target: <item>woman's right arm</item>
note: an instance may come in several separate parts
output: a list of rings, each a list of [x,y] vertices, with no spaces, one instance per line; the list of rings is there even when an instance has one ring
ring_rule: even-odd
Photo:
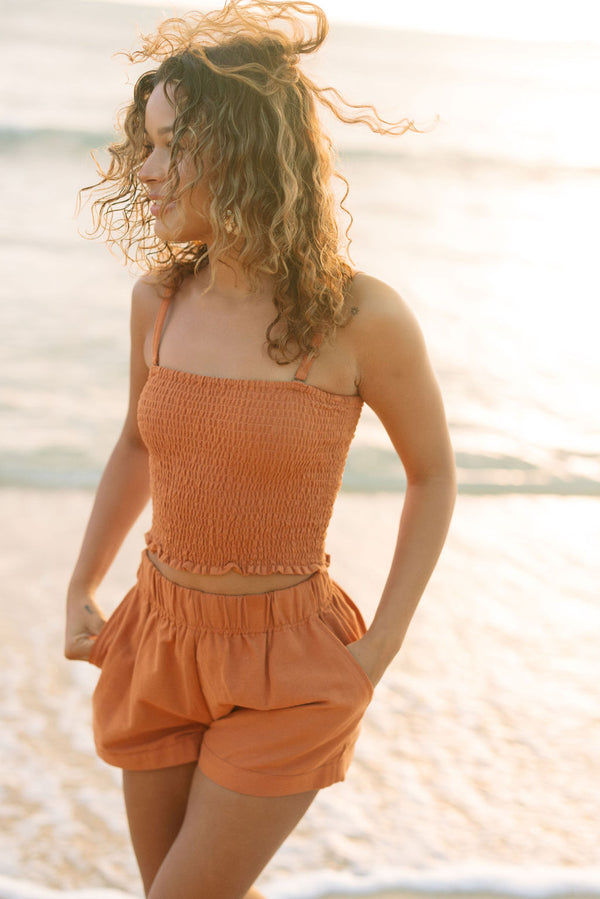
[[[150,495],[148,455],[137,426],[137,407],[139,396],[148,376],[148,369],[144,356],[144,343],[156,317],[160,300],[157,288],[149,279],[140,279],[133,288],[130,323],[131,341],[129,406],[123,428],[101,478],[78,558],[71,577],[67,594],[65,645],[65,656],[69,659],[87,660],[93,642],[106,620],[95,601],[95,593],[111,565],[126,536],[147,504]]]

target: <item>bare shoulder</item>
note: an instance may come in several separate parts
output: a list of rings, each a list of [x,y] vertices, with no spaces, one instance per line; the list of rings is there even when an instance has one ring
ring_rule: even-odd
[[[454,469],[453,455],[441,393],[418,321],[406,302],[392,287],[363,273],[355,275],[350,299],[355,311],[348,329],[358,373],[358,393],[382,422],[402,462],[409,481],[417,482],[435,476],[450,478]]]
[[[132,317],[142,321],[155,318],[161,300],[164,292],[159,279],[156,275],[151,273],[138,278],[134,284],[132,291]]]
[[[154,275],[148,274],[138,279],[133,286],[131,303],[130,326],[132,359],[141,372],[148,369],[151,358],[152,336],[161,301],[164,291],[158,278]]]
[[[137,408],[141,392],[147,379],[151,356],[151,347],[152,333],[161,298],[160,284],[155,277],[148,275],[138,279],[133,286],[130,321],[130,336],[131,340],[130,359],[130,371],[129,404],[123,434],[138,445],[143,445],[137,422]]]
[[[349,335],[362,380],[367,374],[372,376],[377,371],[385,372],[409,367],[425,353],[424,339],[416,317],[402,296],[390,285],[363,272],[355,274],[349,299],[353,313]]]

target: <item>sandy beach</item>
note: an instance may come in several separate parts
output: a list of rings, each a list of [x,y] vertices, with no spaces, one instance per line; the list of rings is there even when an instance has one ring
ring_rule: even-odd
[[[116,890],[99,889],[95,890],[79,890],[71,892],[58,892],[21,881],[11,881],[0,876],[0,899],[57,899],[61,897],[65,899],[137,899],[131,894]],[[424,892],[388,891],[375,893],[335,893],[321,894],[318,899],[467,899],[521,899],[517,894],[477,892]],[[597,899],[597,893],[569,892],[544,893],[544,895],[556,899]],[[527,896],[542,895],[534,892]]]
[[[334,85],[352,102],[373,102],[387,118],[441,119],[434,131],[386,140],[334,123],[339,166],[351,183],[352,261],[399,291],[420,320],[445,399],[462,489],[448,543],[401,650],[375,692],[347,780],[323,792],[260,879],[267,899],[499,897],[518,899],[600,896],[598,758],[600,525],[597,390],[600,378],[595,228],[589,228],[590,210],[600,205],[596,124],[600,57],[594,42],[551,43],[333,26],[315,80]],[[140,899],[142,890],[125,823],[119,772],[98,762],[91,738],[90,697],[99,672],[62,658],[64,592],[92,504],[92,494],[125,415],[129,366],[129,299],[133,276],[97,243],[82,240],[73,212],[78,189],[96,179],[91,155],[111,140],[114,112],[131,95],[131,77],[114,51],[131,45],[138,27],[153,28],[158,7],[113,1],[23,0],[3,5],[2,58],[20,77],[5,79],[0,142],[5,179],[0,324],[5,339],[0,404],[0,513],[4,527],[0,563],[0,899]],[[387,576],[402,499],[402,467],[374,413],[365,407],[348,463],[342,494],[327,538],[333,573],[370,619]],[[133,583],[150,515],[146,512],[124,545],[97,598],[108,615]]]
[[[413,892],[395,891],[395,892],[376,893],[377,899],[463,899],[467,896],[471,899],[515,899],[514,894],[496,893],[434,892],[417,893]],[[552,893],[554,899],[597,899],[597,894],[587,893]],[[329,894],[322,899],[364,899],[359,894],[347,895],[335,894]],[[368,894],[363,894],[366,899]]]
[[[415,892],[396,891],[392,892],[379,892],[375,894],[354,894],[350,895],[334,894],[325,895],[322,899],[365,899],[369,896],[376,895],[377,899],[463,899],[467,896],[471,899],[515,899],[515,894],[511,894],[496,892],[492,893],[472,892]],[[597,899],[597,894],[587,893],[562,893],[552,893],[553,899]]]
[[[367,895],[378,883],[388,897],[485,895],[462,876],[429,882],[426,875],[451,870],[472,859],[487,876],[485,883],[502,885],[502,871],[517,872],[508,895],[556,895],[561,883],[578,886],[559,895],[591,896],[600,891],[600,878],[591,880],[597,852],[597,762],[600,752],[596,713],[598,607],[597,601],[600,507],[596,499],[509,496],[485,499],[462,496],[448,544],[400,655],[386,674],[368,711],[353,767],[345,783],[323,792],[300,826],[263,875],[263,890],[278,899],[308,895]],[[89,699],[97,675],[90,665],[66,662],[62,656],[64,591],[93,498],[88,491],[1,490],[0,513],[6,524],[1,562],[1,634],[4,656],[0,689],[2,768],[9,773],[2,790],[0,854],[4,876],[66,891],[86,888],[85,899],[106,888],[142,895],[125,827],[118,772],[97,761],[91,741]],[[402,496],[395,494],[341,494],[328,537],[333,575],[351,592],[369,620],[387,573]],[[146,522],[143,515],[123,547],[98,597],[108,614],[135,577]],[[38,894],[10,891],[0,880],[0,899],[38,899]],[[400,879],[402,870],[417,878],[414,889]],[[305,891],[298,871],[312,872]],[[378,875],[392,870],[387,882]]]

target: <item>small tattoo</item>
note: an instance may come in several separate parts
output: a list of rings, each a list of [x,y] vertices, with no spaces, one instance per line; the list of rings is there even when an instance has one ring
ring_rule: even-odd
[[[88,613],[93,614],[94,612],[94,611],[87,603],[84,607],[85,609]]]
[[[359,311],[359,309],[357,306],[353,306],[350,311],[353,316],[357,315]]]

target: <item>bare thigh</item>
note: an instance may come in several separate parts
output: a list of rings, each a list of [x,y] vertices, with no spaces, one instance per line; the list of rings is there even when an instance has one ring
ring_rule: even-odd
[[[146,897],[149,892],[156,874],[175,839],[183,822],[192,780],[196,767],[194,763],[158,770],[137,772],[123,771],[123,783],[131,836],[143,883]],[[258,891],[252,889],[247,892],[245,899],[265,899]]]
[[[152,874],[152,884],[148,893],[149,899],[227,899],[243,899],[270,859],[304,814],[317,794],[317,790],[281,797],[257,797],[240,794],[219,786],[196,769],[193,773],[183,820],[157,872]],[[174,827],[178,816],[172,813],[172,822]],[[182,771],[181,782],[187,776]],[[150,872],[152,865],[148,863],[146,868]],[[136,849],[139,861],[142,854]],[[188,771],[190,766],[180,766]],[[257,894],[250,892],[249,898]]]
[[[197,765],[192,763],[152,771],[123,771],[123,788],[131,839],[145,889],[147,895],[158,870],[178,834],[184,820],[191,784]]]

